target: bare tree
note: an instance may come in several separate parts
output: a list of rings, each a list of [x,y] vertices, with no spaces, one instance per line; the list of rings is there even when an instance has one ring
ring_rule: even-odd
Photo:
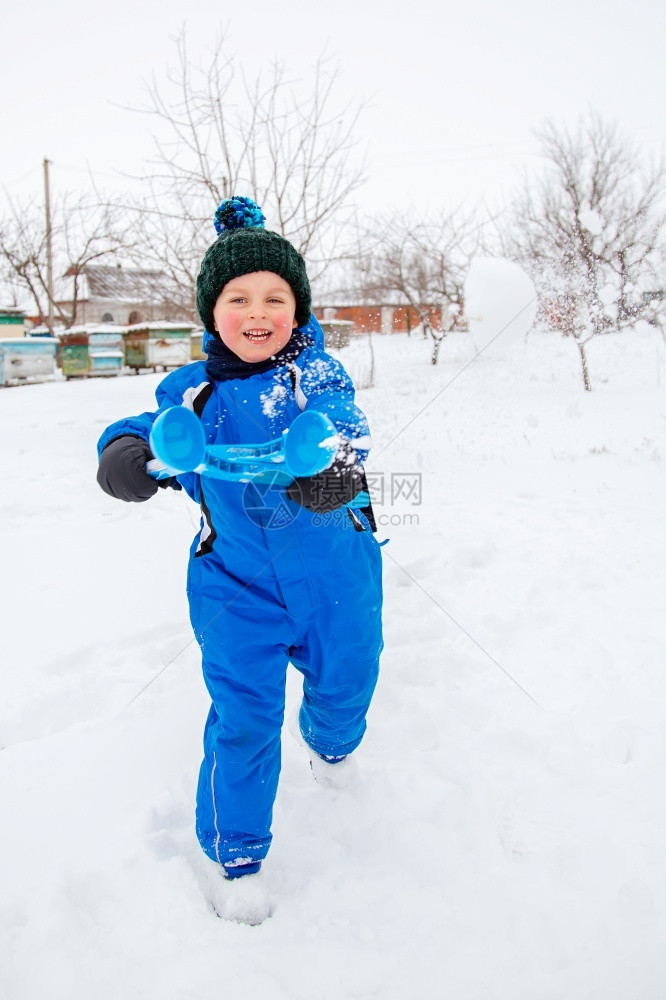
[[[98,193],[82,195],[66,193],[54,200],[52,211],[52,239],[56,274],[71,277],[71,305],[66,307],[60,297],[54,295],[54,310],[61,323],[68,327],[76,324],[81,274],[87,265],[100,259],[127,253],[134,245],[134,237],[125,214],[118,205],[109,202]],[[40,323],[45,322],[48,315],[48,288],[46,258],[46,235],[43,207],[32,202],[25,204],[9,201],[7,214],[0,222],[0,255],[4,280],[13,291],[15,300],[26,297],[31,300]]]
[[[594,336],[618,332],[652,313],[651,293],[662,286],[659,270],[663,260],[663,166],[644,170],[637,152],[615,127],[594,114],[581,121],[573,134],[548,120],[538,132],[547,171],[537,182],[526,179],[514,203],[512,228],[504,240],[504,251],[521,262],[534,281],[541,298],[540,315],[575,340],[579,354],[584,387],[589,391],[591,386],[585,347]]]
[[[463,292],[465,279],[472,258],[482,244],[482,229],[474,213],[465,215],[458,210],[444,211],[426,221],[417,220],[411,212],[369,221],[361,236],[350,292],[370,302],[384,302],[392,297],[408,305],[417,313],[425,335],[433,340],[432,364],[437,365],[443,338],[460,323],[464,304]]]
[[[66,326],[73,326],[77,321],[80,281],[86,266],[103,258],[129,258],[136,245],[136,235],[122,208],[97,196],[95,200],[85,197],[79,199],[72,210],[67,211],[63,207],[60,234],[59,255],[69,263],[65,274],[72,279],[71,308],[66,311],[57,306]]]
[[[136,266],[154,268],[162,272],[165,277],[162,293],[165,305],[169,306],[174,316],[199,322],[195,299],[196,281],[202,257],[214,234],[210,218],[193,218],[190,213],[191,207],[181,199],[180,204],[176,197],[170,212],[158,207],[162,203],[147,180],[146,184],[147,196],[134,206],[133,214],[136,238],[136,245],[129,257]]]
[[[0,275],[5,286],[9,289],[13,302],[16,306],[27,296],[34,304],[40,323],[44,322],[48,312],[46,294],[46,230],[42,212],[40,218],[34,205],[20,205],[11,201],[7,213],[0,221]]]
[[[354,135],[361,107],[335,107],[334,100],[338,71],[325,56],[317,59],[312,78],[306,82],[290,78],[280,61],[250,80],[243,75],[222,36],[204,65],[195,64],[190,57],[184,30],[176,40],[177,63],[164,80],[149,83],[147,106],[136,109],[148,115],[155,124],[155,158],[147,167],[146,185],[140,206],[147,254],[181,284],[183,302],[193,302],[194,281],[203,252],[213,239],[212,218],[218,203],[234,194],[250,196],[262,207],[270,228],[286,236],[307,259],[313,281],[342,253],[341,227],[349,215],[351,196],[363,182],[361,170],[351,165]]]

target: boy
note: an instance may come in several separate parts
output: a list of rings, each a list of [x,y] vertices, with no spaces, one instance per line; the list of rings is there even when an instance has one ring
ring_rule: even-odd
[[[348,758],[364,736],[366,713],[376,684],[381,647],[381,557],[371,526],[372,513],[345,508],[361,490],[369,437],[366,419],[354,403],[354,387],[341,364],[323,352],[321,330],[310,312],[310,288],[303,259],[286,239],[263,228],[264,216],[251,199],[233,198],[222,203],[215,216],[218,237],[205,254],[197,282],[197,307],[206,331],[208,362],[196,362],[169,374],[157,387],[158,410],[113,423],[100,438],[98,484],[110,495],[128,502],[146,501],[159,486],[144,470],[152,455],[147,441],[156,415],[168,406],[185,405],[200,417],[208,443],[261,443],[279,437],[304,408],[325,412],[334,423],[341,442],[333,464],[323,472],[274,489],[264,484],[229,482],[187,473],[159,484],[185,489],[202,507],[201,529],[191,546],[187,587],[192,625],[202,651],[203,674],[212,702],[204,733],[204,755],[197,791],[197,835],[204,852],[217,865],[212,903],[221,917],[258,924],[270,913],[270,902],[259,870],[270,846],[272,809],[278,782],[287,664],[291,661],[305,678],[298,725],[316,778],[326,785],[338,785],[353,762]]]

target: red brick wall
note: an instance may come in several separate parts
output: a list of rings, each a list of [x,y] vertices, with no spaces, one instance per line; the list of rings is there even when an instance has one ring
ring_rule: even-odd
[[[332,319],[353,321],[356,332],[381,332],[381,307],[371,306],[352,306],[335,308],[334,315],[330,315],[331,309],[327,308],[327,318]],[[313,311],[319,320],[324,320],[324,308],[317,308]]]
[[[326,318],[340,320],[348,320],[353,321],[356,332],[382,332],[382,306],[349,306],[347,307],[326,307]],[[405,332],[419,326],[420,318],[416,310],[410,307],[393,307],[392,332]],[[434,325],[438,325],[441,317],[441,312],[439,308],[433,307],[428,312],[428,317]],[[319,320],[323,320],[325,309],[321,307],[314,310],[315,314]]]
[[[421,320],[417,311],[411,307],[396,307],[393,312],[392,327],[393,332],[405,332],[419,326]],[[426,314],[433,326],[437,327],[441,319],[441,309],[433,307],[428,310]]]

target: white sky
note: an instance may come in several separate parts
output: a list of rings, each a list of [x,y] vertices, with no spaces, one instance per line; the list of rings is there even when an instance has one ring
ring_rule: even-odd
[[[454,6],[433,0],[337,0],[327,3],[299,0],[253,0],[242,6],[209,0],[191,0],[187,5],[169,0],[119,0],[103,6],[77,0],[41,1],[12,5],[2,15],[0,184],[12,195],[42,196],[42,159],[51,158],[53,186],[75,188],[85,185],[87,165],[109,186],[115,170],[137,173],[152,150],[147,120],[120,107],[141,102],[145,77],[162,75],[175,54],[172,38],[186,20],[191,53],[202,56],[220,28],[227,25],[231,49],[237,51],[247,69],[264,65],[276,54],[284,59],[293,75],[307,80],[309,67],[324,47],[341,62],[340,103],[364,98],[368,103],[358,135],[366,149],[368,181],[359,199],[368,210],[392,209],[403,204],[444,205],[481,199],[500,204],[523,167],[536,166],[533,130],[547,115],[570,124],[590,107],[616,120],[651,155],[666,149],[665,70],[666,6],[662,0],[564,0],[543,5],[531,0],[463,0]]]

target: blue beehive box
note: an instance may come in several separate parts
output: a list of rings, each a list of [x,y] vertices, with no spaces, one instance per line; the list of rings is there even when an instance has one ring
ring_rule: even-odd
[[[97,330],[89,333],[88,340],[88,350],[91,375],[119,375],[124,363],[124,344],[122,331]]]
[[[55,376],[57,339],[41,337],[35,338],[0,338],[0,386],[25,381],[43,381]]]

